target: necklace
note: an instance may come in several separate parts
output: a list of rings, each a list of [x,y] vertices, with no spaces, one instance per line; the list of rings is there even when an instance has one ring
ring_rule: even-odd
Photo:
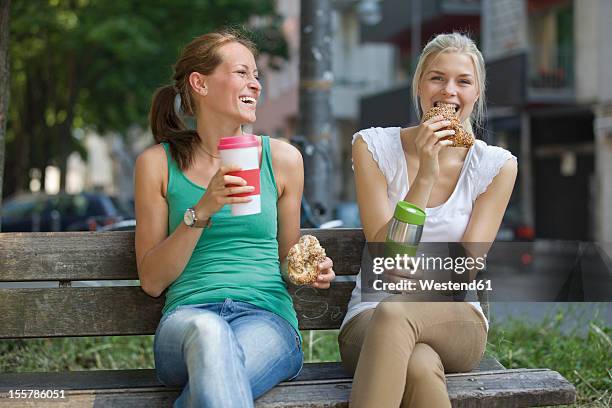
[[[218,159],[220,159],[220,157],[219,155],[215,155],[206,150],[203,146],[200,146],[201,150],[205,153],[211,157]]]

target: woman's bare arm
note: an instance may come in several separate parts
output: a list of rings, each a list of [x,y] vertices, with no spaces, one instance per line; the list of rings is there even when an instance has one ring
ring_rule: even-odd
[[[161,144],[148,149],[138,157],[135,167],[135,197],[136,225],[135,246],[138,272],[142,289],[151,296],[158,297],[183,271],[202,233],[202,228],[191,228],[181,223],[172,234],[168,237],[168,207],[164,195],[163,186],[168,174],[166,154]]]
[[[289,144],[278,140],[270,139],[273,161],[273,166],[275,170],[275,177],[279,194],[277,206],[278,227],[279,259],[282,261],[286,258],[290,248],[300,239],[300,212],[304,181],[303,159],[299,151],[293,146]]]
[[[384,241],[386,236],[388,225],[393,215],[393,211],[388,207],[387,182],[382,172],[376,163],[363,138],[359,137],[352,146],[352,153],[355,177],[356,193],[360,216],[361,221],[367,242],[379,242]]]
[[[517,174],[517,161],[509,159],[503,166],[488,187],[486,191],[479,196],[476,200],[471,215],[470,220],[462,238],[462,242],[467,252],[467,256],[475,258],[484,256],[488,251],[497,234],[507,206],[514,187]],[[475,278],[475,271],[471,271],[470,278]]]
[[[300,213],[304,179],[303,160],[301,154],[293,145],[277,140],[271,139],[271,146],[273,158],[273,164],[275,171],[275,176],[280,194],[277,205],[278,217],[278,230],[279,258],[281,262],[281,272],[286,280],[287,265],[286,258],[290,249],[300,239]],[[311,286],[315,288],[326,289],[330,287],[330,283],[335,277],[332,267],[334,263],[327,257],[318,267],[318,278]]]
[[[359,138],[353,145],[352,151],[355,173],[356,191],[361,221],[367,242],[381,242],[385,240],[389,224],[393,216],[393,210],[388,205],[387,182],[382,172],[374,160],[363,139]],[[417,176],[404,200],[423,208],[426,206],[436,179]]]

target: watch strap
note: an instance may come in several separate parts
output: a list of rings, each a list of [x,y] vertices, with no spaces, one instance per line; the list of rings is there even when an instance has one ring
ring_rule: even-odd
[[[201,220],[197,218],[197,214],[195,210],[196,209],[192,207],[185,210],[192,213],[194,221],[192,225],[187,225],[192,228],[209,228],[212,224],[212,217],[206,218],[208,219]]]
[[[212,224],[212,218],[210,217],[206,219],[202,220],[196,218],[198,217],[196,217],[193,227],[200,228],[210,228],[210,227]]]

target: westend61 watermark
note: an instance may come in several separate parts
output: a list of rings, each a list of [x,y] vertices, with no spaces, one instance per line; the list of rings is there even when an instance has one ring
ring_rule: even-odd
[[[416,273],[416,270],[437,270],[454,271],[455,273],[462,274],[467,271],[474,269],[481,270],[486,267],[486,255],[474,258],[470,257],[450,257],[426,256],[422,254],[419,256],[410,256],[406,254],[395,254],[395,256],[389,257],[374,257],[373,262],[373,273],[380,274],[387,270],[411,270],[411,274]]]
[[[486,254],[481,257],[454,257],[426,256],[422,254],[418,256],[410,256],[406,254],[395,254],[395,256],[374,257],[372,261],[372,272],[380,278],[372,281],[372,287],[375,291],[394,292],[424,292],[473,291],[492,290],[492,284],[490,279],[484,279],[468,281],[469,278],[459,282],[456,278],[440,281],[440,273],[449,277],[448,273],[453,273],[460,276],[469,271],[482,271],[486,266]],[[435,271],[436,276],[425,280],[426,271]]]
[[[490,302],[612,302],[612,244],[581,242],[510,242],[474,243],[422,242],[416,247],[400,246],[383,242],[368,242],[363,249],[360,275],[358,283],[362,302],[380,301],[394,294],[407,295],[396,297],[401,301],[473,301],[485,294]]]

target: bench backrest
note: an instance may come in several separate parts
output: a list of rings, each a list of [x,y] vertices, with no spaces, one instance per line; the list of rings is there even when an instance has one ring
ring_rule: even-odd
[[[154,334],[161,315],[165,297],[153,298],[145,294],[139,286],[110,286],[72,287],[73,281],[122,281],[138,279],[136,266],[133,231],[110,232],[0,233],[0,338],[12,338]],[[338,329],[344,318],[351,292],[355,285],[354,280],[346,277],[358,275],[365,239],[361,229],[303,229],[302,233],[316,236],[334,261],[334,270],[339,277],[328,290],[289,286],[301,329]],[[60,281],[53,287],[31,288],[6,288],[6,283]],[[479,292],[479,297],[486,315],[489,309],[485,298]]]
[[[0,233],[0,283],[17,282],[60,281],[58,286],[51,288],[0,288],[0,338],[124,335],[154,334],[159,321],[165,297],[153,298],[145,294],[139,286],[71,287],[71,281],[109,281],[138,279],[134,246],[134,231],[116,232]],[[307,287],[290,287],[301,329],[339,329],[355,282],[340,279],[327,290],[319,290]],[[328,256],[334,260],[334,269],[337,275],[356,275],[359,271],[364,239],[362,229],[303,229],[302,234],[314,234],[326,249]]]

